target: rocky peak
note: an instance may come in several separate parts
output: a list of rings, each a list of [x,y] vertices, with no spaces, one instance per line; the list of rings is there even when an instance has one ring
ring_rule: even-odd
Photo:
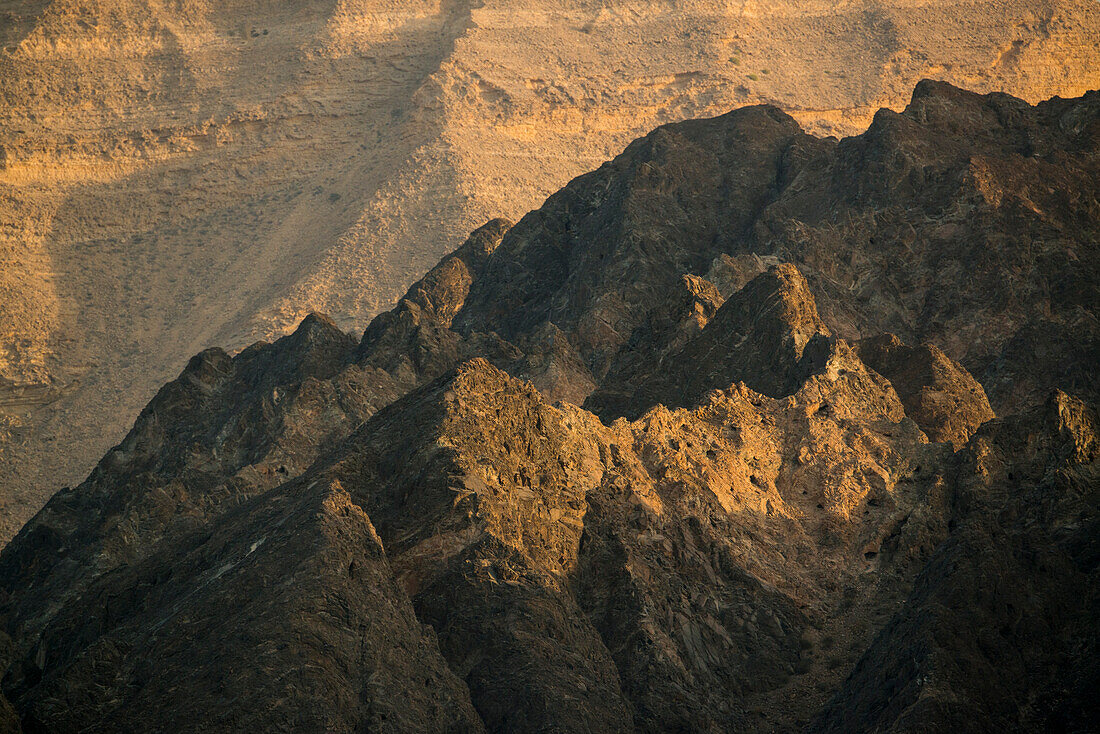
[[[465,243],[449,255],[445,257],[420,280],[413,285],[399,302],[398,308],[414,311],[421,317],[449,328],[454,317],[463,306],[472,285],[484,271],[490,256],[500,243],[503,236],[513,225],[506,220],[496,218],[473,232]],[[373,342],[375,334],[384,329],[388,319],[376,320],[368,328],[364,341],[368,345]]]
[[[804,278],[793,265],[783,264],[771,268],[751,281],[722,304],[697,332],[678,349],[674,348],[654,359],[638,359],[633,345],[619,365],[614,365],[601,386],[585,404],[606,420],[620,415],[636,416],[658,403],[672,407],[694,405],[708,391],[740,381],[765,394],[779,398],[796,391],[806,376],[801,365],[804,347],[815,336],[829,333],[818,317],[813,297]]]
[[[894,334],[886,334],[860,341],[858,348],[859,357],[870,367],[889,379],[904,403],[907,414],[917,422],[932,441],[947,441],[960,449],[980,426],[994,417],[983,388],[971,375],[934,345],[924,344],[914,347],[907,346]]]
[[[753,216],[778,189],[775,160],[796,139],[806,137],[792,118],[773,108],[752,106],[713,119],[663,127],[628,147],[620,156],[597,171],[578,178],[510,230],[490,260],[484,277],[472,287],[467,303],[455,320],[457,330],[491,329],[512,341],[548,320],[570,335],[587,366],[600,377],[653,305],[662,301],[666,292],[676,288],[683,273],[702,274],[730,240],[751,226]]]

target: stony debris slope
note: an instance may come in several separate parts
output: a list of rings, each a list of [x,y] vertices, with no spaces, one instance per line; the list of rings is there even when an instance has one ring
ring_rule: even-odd
[[[216,348],[201,353],[147,405],[128,435],[80,486],[58,493],[0,554],[4,719],[12,731],[701,731],[1086,731],[1096,719],[1100,421],[1096,415],[1100,95],[1037,105],[923,82],[904,113],[881,112],[867,134],[838,142],[811,138],[778,109],[759,107],[661,128],[597,171],[579,178],[518,223],[488,222],[354,340],[325,317],[308,316],[293,334],[230,357]]]

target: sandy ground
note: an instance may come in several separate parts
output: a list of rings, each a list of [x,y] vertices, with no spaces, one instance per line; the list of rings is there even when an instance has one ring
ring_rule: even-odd
[[[877,107],[903,107],[916,80],[931,76],[980,91],[1003,90],[1033,101],[1100,88],[1100,5],[1093,0],[952,0],[611,2],[419,0],[192,0],[0,0],[0,541],[6,540],[57,488],[81,481],[102,453],[119,440],[157,387],[178,373],[190,355],[211,344],[235,349],[283,333],[311,310],[326,311],[347,329],[358,330],[468,231],[492,216],[518,217],[571,178],[598,165],[655,125],[760,102],[777,103],[817,134],[845,135],[864,129]]]

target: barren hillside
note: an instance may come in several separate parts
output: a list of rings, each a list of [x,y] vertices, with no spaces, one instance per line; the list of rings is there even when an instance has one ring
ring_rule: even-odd
[[[663,122],[716,114],[754,102],[773,102],[817,134],[846,134],[863,129],[878,106],[901,109],[919,77],[942,78],[978,91],[1005,90],[1031,101],[1100,87],[1100,8],[1091,0],[960,2],[953,0],[702,2],[618,2],[414,0],[222,0],[0,0],[0,505],[0,536],[6,539],[54,490],[84,478],[95,459],[120,439],[142,404],[199,349],[216,344],[232,349],[281,334],[310,310],[328,311],[343,328],[361,328],[369,316],[388,307],[412,280],[474,227],[492,216],[517,217],[574,176],[619,152],[627,142]]]

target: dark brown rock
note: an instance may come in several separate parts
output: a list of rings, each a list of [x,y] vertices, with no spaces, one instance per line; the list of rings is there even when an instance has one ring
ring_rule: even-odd
[[[42,634],[34,660],[21,662],[25,673],[13,689],[30,731],[121,731],[138,726],[148,731],[439,731],[482,731],[465,687],[442,661],[433,635],[418,622],[409,601],[396,582],[369,519],[337,484],[298,483],[261,497],[214,523],[209,531],[165,545],[144,560],[93,581],[80,600],[61,609]],[[213,665],[194,663],[198,660],[220,661]]]
[[[494,331],[511,341],[549,320],[570,336],[585,362],[598,380],[653,306],[664,302],[667,291],[676,289],[684,273],[704,274],[716,255],[733,247],[733,242],[751,228],[754,216],[780,190],[782,174],[774,163],[791,145],[817,145],[789,116],[771,107],[750,107],[718,118],[665,126],[628,147],[623,154],[594,172],[578,178],[509,231],[454,322],[459,331]]]
[[[1060,391],[1040,410],[1025,418],[988,424],[960,455],[959,495],[962,506],[957,527],[921,573],[908,600],[886,626],[810,730],[815,732],[865,730],[896,732],[937,731],[1088,731],[1096,725],[1097,706],[1094,691],[1100,669],[1086,651],[1096,649],[1098,583],[1096,506],[1100,481],[1096,464],[1100,426],[1093,411]]]
[[[694,405],[709,391],[740,382],[770,396],[781,397],[795,392],[808,374],[808,367],[801,362],[804,348],[815,336],[828,336],[828,330],[818,317],[813,297],[805,280],[793,265],[785,264],[772,268],[755,278],[728,299],[682,347],[675,349],[676,338],[668,340],[671,350],[653,365],[631,356],[613,366],[600,388],[590,396],[587,406],[606,420],[622,414],[634,418],[657,403],[673,407]],[[705,305],[699,315],[707,315]]]
[[[927,344],[911,347],[904,344],[892,333],[860,341],[858,348],[859,357],[870,367],[889,379],[902,400],[908,414],[934,442],[947,441],[957,449],[964,445],[978,428],[994,416],[982,386],[958,364],[933,345]]]

